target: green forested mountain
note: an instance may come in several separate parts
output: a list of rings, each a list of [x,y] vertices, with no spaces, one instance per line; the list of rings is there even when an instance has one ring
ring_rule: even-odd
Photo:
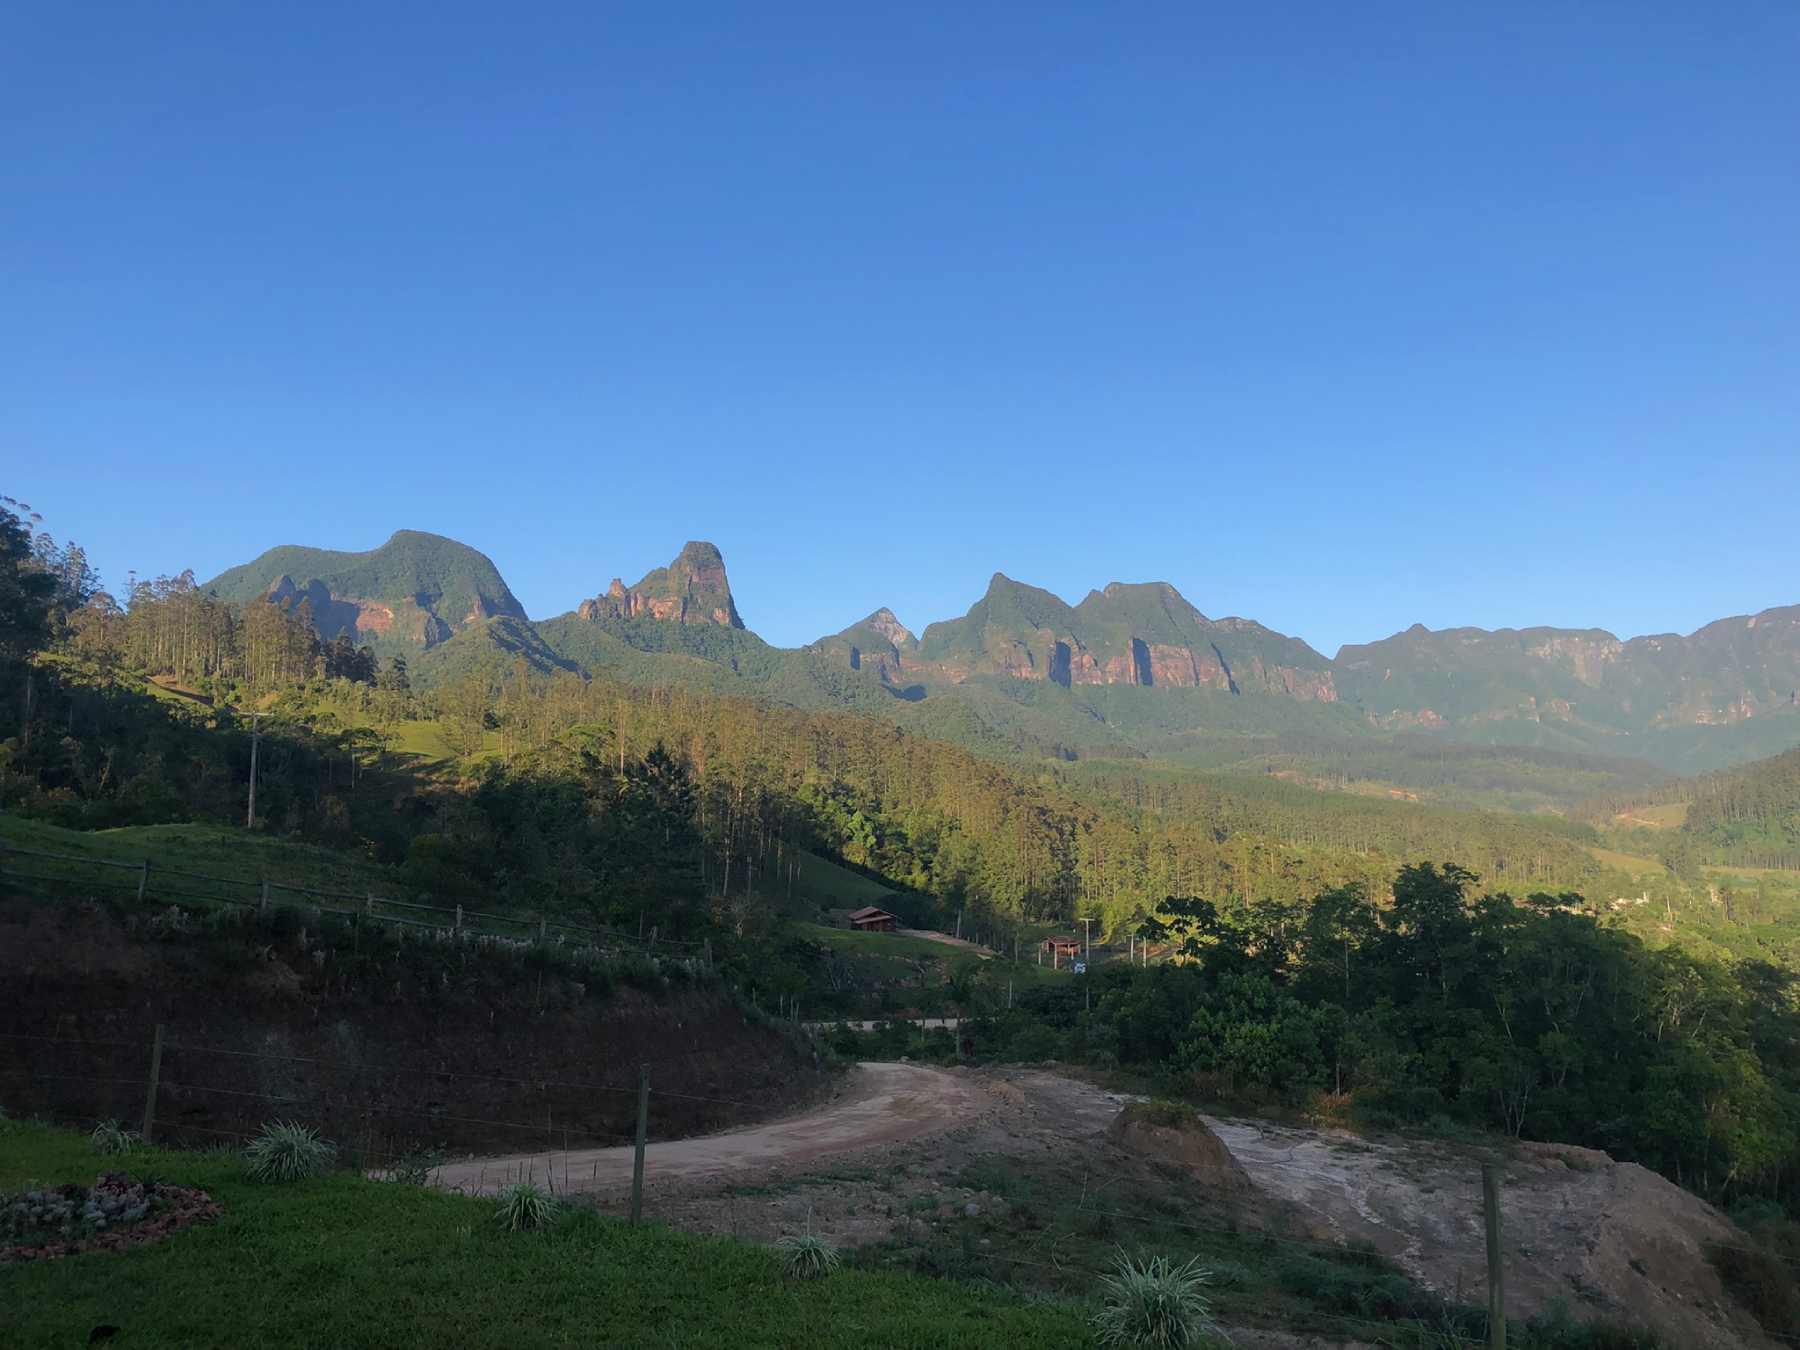
[[[306,603],[322,638],[330,639],[344,633],[356,641],[417,649],[435,646],[482,620],[503,616],[523,621],[526,614],[490,559],[467,545],[430,533],[400,530],[379,548],[363,552],[342,552],[295,546],[280,546],[201,585],[200,590],[237,604],[264,597],[291,608]]]
[[[962,618],[933,624],[924,631],[913,659],[918,670],[954,682],[982,673],[1043,680],[1062,685],[1125,685],[1266,692],[1304,700],[1335,701],[1328,661],[1303,643],[1243,619],[1209,620],[1166,583],[1110,584],[1071,607],[1049,592],[1021,584],[996,572],[984,597]]]
[[[1750,754],[1784,749],[1800,741],[1800,606],[1716,621],[1688,636],[1665,634],[1622,640],[1602,630],[1531,629],[1490,632],[1477,629],[1430,631],[1418,626],[1379,642],[1343,647],[1334,663],[1340,696],[1362,707],[1375,725],[1452,732],[1465,739],[1524,742],[1574,749],[1602,747],[1689,768],[1720,741]],[[1707,736],[1696,739],[1693,728],[1707,728]],[[1729,728],[1736,736],[1712,736]]]
[[[1210,619],[1166,583],[1110,584],[1075,604],[997,573],[970,612],[913,634],[886,608],[802,649],[773,648],[743,626],[719,549],[699,540],[630,587],[616,577],[606,591],[555,618],[529,622],[487,558],[439,537],[405,532],[367,555],[280,548],[208,585],[226,600],[270,596],[292,607],[305,599],[323,636],[346,632],[388,654],[404,634],[414,679],[429,687],[522,655],[536,671],[603,672],[637,683],[766,697],[807,709],[847,708],[990,751],[1068,759],[1155,759],[1358,791],[1412,793],[1516,808],[1564,808],[1587,795],[1644,791],[1668,773],[1704,772],[1800,745],[1800,607],[1716,622],[1691,635],[1619,639],[1601,630],[1410,630],[1378,642],[1345,647],[1334,660],[1251,619]]]

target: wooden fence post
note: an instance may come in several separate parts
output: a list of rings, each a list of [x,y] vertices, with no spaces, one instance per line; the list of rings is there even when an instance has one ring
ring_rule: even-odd
[[[705,968],[709,971],[713,969],[712,947],[710,938],[704,939],[703,955]]]
[[[1506,1325],[1504,1303],[1504,1286],[1499,1199],[1499,1168],[1497,1164],[1483,1163],[1482,1171],[1488,1277],[1489,1350],[1506,1350]]]
[[[463,908],[459,903],[455,910],[455,918],[454,931],[460,934],[463,924]]]
[[[164,1037],[164,1025],[159,1023],[155,1025],[150,1069],[142,1128],[142,1137],[145,1144],[152,1143],[155,1112],[160,1080],[160,1071]]]
[[[259,911],[266,912],[270,902],[270,885],[266,878],[261,881]]]
[[[147,888],[147,884],[150,868],[150,861],[146,858],[142,864],[136,897],[139,902],[144,900]]]
[[[547,944],[547,918],[541,915],[538,930],[538,940],[540,944]]]
[[[642,1064],[641,1069],[630,1209],[630,1222],[636,1224],[641,1220],[643,1178],[647,1131],[650,1073],[648,1064]]]

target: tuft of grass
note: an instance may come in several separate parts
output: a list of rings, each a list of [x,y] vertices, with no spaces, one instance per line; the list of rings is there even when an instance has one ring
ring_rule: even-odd
[[[503,1188],[497,1195],[496,1222],[508,1232],[535,1231],[548,1226],[556,1216],[558,1205],[554,1197],[546,1191],[530,1182],[520,1182]]]
[[[328,1171],[337,1154],[335,1145],[319,1137],[316,1131],[297,1122],[276,1122],[265,1124],[262,1131],[244,1151],[250,1177],[258,1182],[283,1183],[317,1177]]]
[[[92,1148],[102,1155],[116,1155],[131,1152],[141,1141],[139,1135],[124,1129],[116,1119],[107,1119],[98,1123],[90,1134],[89,1141]]]
[[[1178,1267],[1162,1256],[1137,1260],[1120,1253],[1113,1273],[1102,1278],[1099,1288],[1102,1306],[1092,1319],[1098,1340],[1102,1346],[1156,1347],[1160,1350],[1202,1346],[1219,1333],[1205,1290],[1211,1274],[1194,1259]]]
[[[784,1271],[789,1278],[805,1280],[820,1279],[836,1270],[842,1261],[837,1249],[810,1231],[805,1234],[784,1236],[776,1245],[782,1257]]]

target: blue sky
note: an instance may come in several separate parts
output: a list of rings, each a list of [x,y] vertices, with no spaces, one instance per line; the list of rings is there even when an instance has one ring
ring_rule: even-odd
[[[191,567],[203,578],[279,542],[369,548],[400,527],[441,531],[487,551],[536,617],[666,562],[688,537],[720,544],[747,623],[775,642],[806,642],[887,603],[913,628],[966,610],[996,568],[1074,599],[1109,580],[1169,579],[1207,614],[1246,613],[1328,651],[1411,625],[1597,624],[1631,636],[1800,600],[1800,10],[1786,0],[1242,5],[471,5],[15,4],[0,22],[0,487],[88,546],[108,580]]]

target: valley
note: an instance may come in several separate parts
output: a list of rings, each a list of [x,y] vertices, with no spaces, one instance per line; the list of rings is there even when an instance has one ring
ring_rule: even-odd
[[[436,536],[406,531],[370,555],[283,548],[203,586],[181,576],[142,583],[122,604],[37,557],[14,574],[44,592],[45,618],[10,664],[0,776],[0,974],[29,993],[0,1026],[0,1091],[9,1110],[83,1128],[144,1111],[147,1023],[161,1027],[149,1091],[159,1144],[234,1146],[291,1112],[372,1177],[423,1176],[484,1206],[526,1185],[586,1212],[617,1213],[632,1183],[636,1113],[646,1111],[645,1204],[661,1222],[746,1243],[818,1236],[863,1272],[928,1284],[980,1272],[995,1288],[1082,1304],[1126,1244],[1222,1271],[1217,1307],[1247,1343],[1281,1347],[1327,1336],[1414,1348],[1481,1328],[1476,1228],[1459,1218],[1483,1160],[1504,1159],[1517,1236],[1508,1306],[1529,1346],[1758,1345],[1800,1330],[1759,1280],[1791,1250],[1799,1121],[1800,870],[1784,612],[1649,645],[1597,636],[1410,633],[1329,659],[1259,623],[1206,617],[1166,586],[1109,585],[1074,605],[999,575],[968,615],[911,633],[887,610],[804,649],[774,649],[749,631],[717,548],[697,542],[632,585],[616,579],[570,614],[533,622],[488,559]],[[1145,1133],[1193,1122],[1179,1158],[1144,1157]]]

